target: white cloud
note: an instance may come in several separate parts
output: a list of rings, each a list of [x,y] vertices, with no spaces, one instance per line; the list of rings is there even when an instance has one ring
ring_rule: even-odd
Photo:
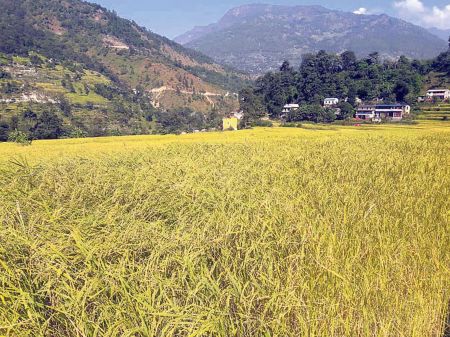
[[[442,8],[436,6],[430,7],[425,6],[421,0],[403,0],[401,1],[394,2],[394,7],[397,11],[397,15],[402,18],[413,22],[418,23],[426,27],[434,27],[444,29],[450,28],[450,3]]]
[[[360,8],[355,10],[353,13],[359,15],[364,15],[368,14],[368,9],[363,7]]]
[[[401,10],[404,10],[410,13],[422,13],[426,10],[423,4],[420,0],[405,0],[403,1],[399,1],[394,3],[394,7],[395,7]]]

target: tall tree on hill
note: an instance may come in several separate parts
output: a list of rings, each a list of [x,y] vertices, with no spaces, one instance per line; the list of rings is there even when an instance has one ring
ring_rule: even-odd
[[[357,62],[357,59],[355,53],[352,51],[345,51],[341,56],[343,67],[343,68],[345,71],[354,70],[354,68]]]
[[[243,123],[247,125],[249,123],[253,121],[257,120],[266,115],[266,108],[263,103],[261,96],[256,94],[252,88],[246,88],[241,91],[239,95],[240,103],[240,107],[244,114]]]
[[[398,81],[400,82],[397,82],[393,90],[393,92],[396,96],[396,100],[399,102],[404,102],[405,98],[409,93],[409,88],[407,84],[403,81]]]

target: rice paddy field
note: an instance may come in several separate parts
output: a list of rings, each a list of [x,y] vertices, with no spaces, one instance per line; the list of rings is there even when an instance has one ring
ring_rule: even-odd
[[[0,143],[0,336],[28,337],[35,336],[184,336],[188,337],[211,336],[388,336],[443,337],[449,312],[450,292],[450,123],[424,122],[417,125],[342,127],[313,126],[302,128],[276,128],[176,136],[147,136],[45,141],[36,141],[30,146]]]

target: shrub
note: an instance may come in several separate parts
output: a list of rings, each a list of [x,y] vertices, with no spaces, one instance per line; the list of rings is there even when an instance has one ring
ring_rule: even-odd
[[[79,128],[74,128],[69,134],[69,138],[83,138],[87,137],[87,133],[83,130]]]
[[[32,141],[29,137],[28,134],[22,131],[16,130],[14,130],[9,134],[8,139],[9,142],[12,142],[25,146],[31,145]]]
[[[281,123],[281,127],[292,128],[301,128],[302,126],[303,125],[299,123],[287,122],[282,124]]]
[[[273,123],[271,121],[265,120],[255,120],[257,121],[253,121],[251,124],[252,127],[273,127]]]

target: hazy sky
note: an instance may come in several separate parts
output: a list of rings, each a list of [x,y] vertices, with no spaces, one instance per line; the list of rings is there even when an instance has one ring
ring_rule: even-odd
[[[324,0],[275,0],[271,1],[219,0],[98,0],[91,0],[109,9],[117,11],[120,16],[131,19],[157,33],[172,38],[198,25],[206,25],[217,21],[224,15],[226,11],[236,6],[248,3],[262,3],[296,5],[304,5],[319,4],[329,8],[355,12],[360,14],[385,13],[402,18],[426,27],[437,27],[443,29],[450,29],[450,0],[370,0],[356,1],[342,0],[338,1]]]

